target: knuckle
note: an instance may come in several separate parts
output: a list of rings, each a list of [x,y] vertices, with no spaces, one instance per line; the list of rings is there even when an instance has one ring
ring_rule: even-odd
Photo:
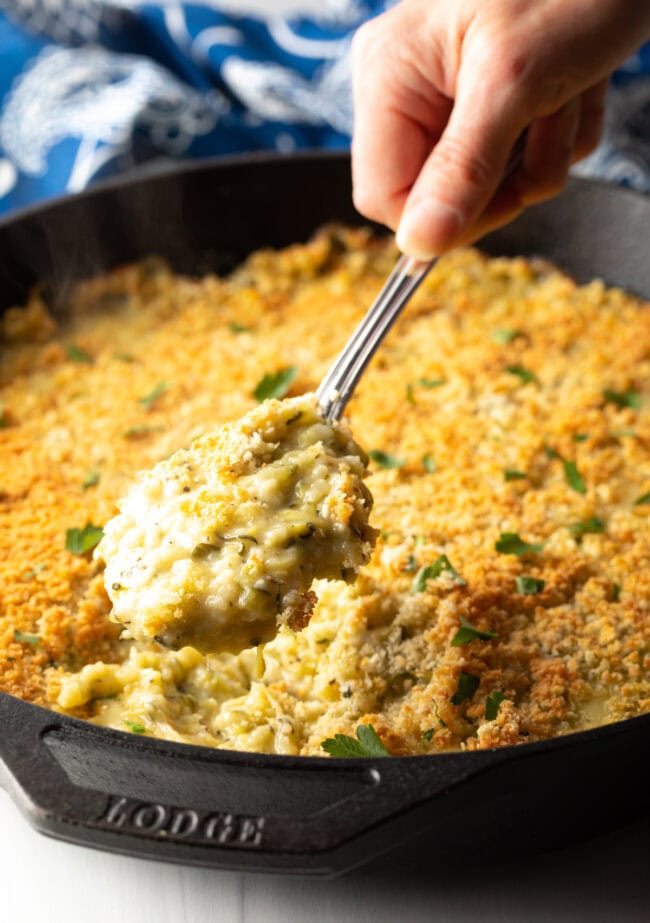
[[[458,182],[482,189],[491,184],[495,174],[494,166],[487,157],[480,152],[470,150],[462,140],[451,137],[443,138],[435,150],[436,169],[455,182]]]

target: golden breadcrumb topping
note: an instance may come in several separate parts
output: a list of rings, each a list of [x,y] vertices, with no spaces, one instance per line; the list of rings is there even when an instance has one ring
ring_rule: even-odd
[[[320,755],[323,739],[370,724],[393,755],[489,747],[540,739],[650,711],[650,312],[638,299],[596,281],[582,287],[542,261],[486,258],[472,249],[442,258],[376,356],[348,409],[352,432],[371,457],[372,524],[381,531],[374,554],[354,585],[315,583],[318,600],[309,625],[298,634],[285,627],[265,647],[207,657],[190,647],[170,653],[153,642],[120,641],[92,546],[112,515],[139,472],[256,405],[253,393],[262,377],[295,366],[289,397],[312,391],[374,297],[397,257],[393,244],[364,232],[328,229],[308,244],[254,254],[228,279],[179,277],[158,260],[148,260],[79,285],[66,304],[65,321],[56,320],[37,294],[5,315],[0,371],[0,688],[17,696],[121,729],[216,747]]]

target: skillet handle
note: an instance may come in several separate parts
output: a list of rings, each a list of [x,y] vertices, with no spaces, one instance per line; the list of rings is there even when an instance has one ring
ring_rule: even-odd
[[[443,754],[435,758],[399,758],[339,760],[324,758],[290,758],[221,751],[170,743],[106,729],[58,715],[0,693],[0,723],[5,731],[0,737],[0,779],[32,824],[42,832],[67,840],[140,856],[227,868],[330,875],[360,863],[439,820],[451,793],[505,758],[503,752],[489,751],[473,754]]]

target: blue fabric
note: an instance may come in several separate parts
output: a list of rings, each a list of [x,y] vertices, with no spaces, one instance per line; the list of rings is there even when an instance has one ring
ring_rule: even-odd
[[[96,179],[121,172],[152,159],[191,158],[262,149],[290,150],[302,147],[347,148],[352,127],[349,54],[352,34],[363,21],[384,11],[396,0],[183,0],[0,0],[0,213],[58,193],[78,191]],[[580,169],[650,190],[650,49],[648,45],[617,75],[611,92],[619,116],[609,118],[606,144]]]

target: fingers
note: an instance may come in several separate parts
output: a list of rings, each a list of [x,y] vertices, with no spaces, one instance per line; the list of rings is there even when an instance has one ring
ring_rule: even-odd
[[[605,103],[609,79],[604,79],[584,92],[581,97],[580,123],[574,145],[573,163],[588,155],[597,147],[603,130],[605,111]]]
[[[427,159],[408,197],[397,233],[398,246],[407,254],[420,259],[428,259],[443,252],[461,239],[471,227],[495,194],[512,147],[527,121],[521,95],[512,89],[506,90],[473,80],[460,88],[446,128],[440,140]]]
[[[451,101],[447,99],[412,73],[402,57],[398,62],[393,59],[394,46],[385,47],[385,29],[378,30],[372,22],[357,32],[353,47],[353,92],[355,119],[352,152],[353,193],[355,207],[368,218],[395,228],[412,185],[432,147],[436,144],[449,116]]]
[[[564,187],[573,158],[575,142],[577,137],[581,114],[581,99],[576,97],[565,104],[552,114],[534,120],[528,129],[526,146],[522,166],[512,178],[510,185],[524,206],[547,199],[560,192]]]

